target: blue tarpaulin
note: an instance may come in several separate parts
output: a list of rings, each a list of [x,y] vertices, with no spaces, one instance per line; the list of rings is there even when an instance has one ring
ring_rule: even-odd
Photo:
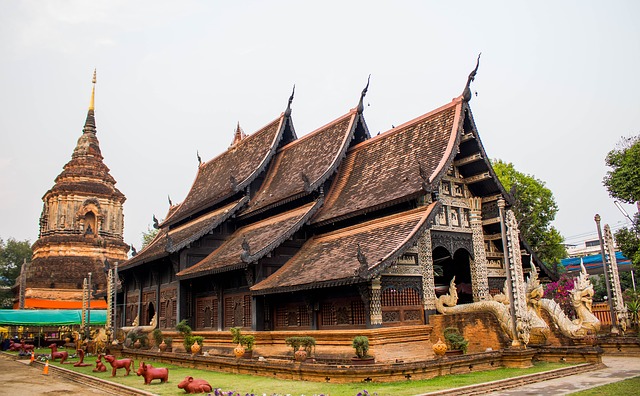
[[[11,310],[5,309],[0,311],[0,325],[45,326],[74,325],[80,325],[82,321],[81,316],[82,310]],[[90,312],[90,325],[104,325],[106,322],[106,310],[92,310]]]
[[[571,272],[576,271],[580,271],[580,263],[582,258],[585,267],[588,272],[592,272],[589,270],[598,270],[602,271],[602,258],[600,254],[581,257],[561,259],[561,263],[566,269]],[[629,259],[624,256],[621,252],[616,252],[616,261],[619,266],[627,266],[631,264]]]

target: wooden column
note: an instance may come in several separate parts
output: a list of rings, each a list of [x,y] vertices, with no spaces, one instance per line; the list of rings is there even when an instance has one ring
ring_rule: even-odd
[[[427,320],[429,314],[435,313],[436,309],[435,300],[436,302],[434,271],[432,253],[432,244],[430,230],[426,230],[418,241],[418,262],[422,278],[422,294],[423,308],[425,315],[425,320]]]
[[[369,287],[370,289],[370,300],[369,304],[370,318],[370,322],[372,327],[381,327],[382,325],[381,293],[381,283],[380,276],[376,278],[372,279]]]

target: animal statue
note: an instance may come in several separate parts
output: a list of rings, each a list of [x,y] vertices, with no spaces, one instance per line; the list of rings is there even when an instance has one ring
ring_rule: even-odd
[[[149,385],[152,380],[156,379],[160,379],[162,383],[166,383],[168,380],[168,368],[154,368],[151,364],[147,365],[141,360],[137,374],[138,376],[142,376],[144,379],[144,384]]]
[[[98,355],[98,357],[96,361],[96,367],[91,371],[96,372],[104,372],[106,371],[106,367],[104,364],[101,359],[102,357],[102,355]]]
[[[83,367],[90,366],[90,364],[86,363],[83,362],[85,355],[85,354],[84,350],[80,349],[79,348],[76,352],[80,358],[80,360],[72,365],[75,367]]]
[[[497,319],[502,329],[512,341],[517,339],[525,345],[529,343],[529,333],[522,323],[516,327],[516,332],[514,333],[509,307],[501,302],[490,300],[481,301],[467,304],[457,305],[457,301],[458,297],[454,277],[450,283],[449,293],[441,296],[435,301],[437,311],[442,314],[456,314],[474,312],[488,312],[493,314]]]
[[[92,340],[94,344],[96,353],[100,354],[105,352],[106,346],[108,341],[108,337],[105,328],[100,328],[95,332],[93,333]]]
[[[212,391],[212,387],[206,380],[200,379],[195,379],[191,376],[187,376],[186,378],[177,385],[179,389],[184,389],[187,394],[204,393]]]
[[[10,342],[9,350],[12,351],[16,351],[21,350],[22,346],[22,343],[17,343],[12,340]]]
[[[547,323],[542,318],[540,312],[540,302],[544,294],[544,290],[538,278],[538,274],[535,266],[531,263],[531,272],[526,284],[526,294],[527,310],[530,317],[531,329],[530,331],[531,343],[541,345],[545,344],[550,333],[550,329]]]
[[[112,377],[116,376],[117,369],[124,368],[126,371],[125,377],[129,375],[131,367],[134,363],[133,359],[128,358],[116,360],[114,356],[110,355],[105,355],[104,357],[107,362],[109,362],[112,367]]]
[[[540,299],[539,306],[546,311],[547,311],[564,336],[574,339],[582,338],[590,334],[596,334],[600,328],[601,324],[599,320],[591,311],[592,303],[592,298],[594,294],[594,290],[585,268],[581,263],[581,272],[574,284],[574,288],[571,292],[572,304],[575,309],[578,319],[570,320],[566,315],[559,304],[550,299]]]
[[[20,343],[15,343],[12,339],[10,342],[9,350],[12,351],[20,351],[24,352],[33,351],[34,349],[34,345],[27,344],[23,341],[25,340],[20,340]]]
[[[66,359],[68,358],[68,352],[66,351],[62,351],[58,352],[57,349],[57,344],[53,343],[48,346],[51,350],[51,360],[54,361],[58,358],[61,358],[60,364],[64,364]]]

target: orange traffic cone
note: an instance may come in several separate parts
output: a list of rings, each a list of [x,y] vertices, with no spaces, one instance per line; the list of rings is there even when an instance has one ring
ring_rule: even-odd
[[[48,360],[47,360],[44,367],[43,372],[42,374],[44,375],[48,375],[49,369],[49,364]]]
[[[30,365],[32,365],[35,359],[34,352],[32,351],[30,359]]]

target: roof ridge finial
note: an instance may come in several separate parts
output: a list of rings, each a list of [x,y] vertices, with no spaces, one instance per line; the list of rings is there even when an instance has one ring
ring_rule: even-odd
[[[246,137],[246,135],[244,131],[240,126],[239,121],[238,121],[236,129],[234,133],[234,138],[231,145],[232,146],[236,145],[238,143]]]
[[[92,90],[89,108],[89,110],[94,110],[95,106],[94,107],[95,89],[95,85],[97,80],[96,77],[96,71],[98,70],[94,68],[94,70],[92,80]]]
[[[295,83],[293,86],[292,92],[288,100],[288,104],[284,114],[285,116],[286,117],[290,117],[291,113],[291,105],[294,98],[295,90]]]
[[[468,78],[465,88],[463,91],[462,97],[465,102],[469,102],[472,98],[472,94],[470,88],[470,83],[475,80],[475,77],[479,66],[479,62],[481,54],[481,52],[480,51],[477,58],[477,62],[475,67],[469,75]]]
[[[371,74],[369,74],[365,88],[362,90],[359,102],[357,108],[357,112],[360,114],[362,114],[364,109],[363,101],[365,96],[366,96],[369,86]]]

